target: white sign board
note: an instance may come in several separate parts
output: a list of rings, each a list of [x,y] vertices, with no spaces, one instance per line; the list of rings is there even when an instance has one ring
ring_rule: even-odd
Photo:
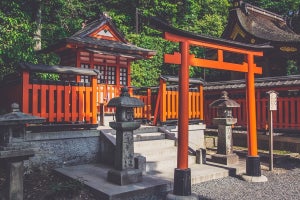
[[[272,111],[277,110],[277,93],[274,91],[270,91],[269,93],[268,91],[269,97],[269,102],[268,100],[269,104],[268,102],[269,107],[268,105],[268,110]]]

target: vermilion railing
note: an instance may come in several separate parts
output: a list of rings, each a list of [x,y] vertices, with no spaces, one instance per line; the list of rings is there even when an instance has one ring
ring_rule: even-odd
[[[165,80],[161,79],[159,88],[151,88],[153,89],[148,88],[146,94],[142,95],[133,95],[142,100],[146,105],[142,108],[135,108],[135,118],[140,118],[147,119],[155,125],[159,122],[164,123],[170,120],[177,120],[179,115],[178,110],[178,86],[167,86],[167,82]],[[203,109],[203,86],[199,84],[199,86],[191,88],[189,92],[189,119],[192,120],[196,119],[199,120],[203,120],[204,116]]]
[[[23,112],[38,116],[45,117],[49,123],[63,122],[74,123],[79,122],[97,124],[97,114],[99,114],[99,107],[102,106],[104,113],[114,113],[114,109],[108,109],[105,105],[110,99],[119,95],[119,90],[113,85],[97,84],[96,77],[92,77],[92,81],[88,86],[81,83],[65,82],[43,82],[31,81],[28,72],[22,71],[22,78],[15,78],[1,85],[0,112],[2,113],[9,112],[11,103],[16,102],[20,104]],[[279,93],[278,100],[278,110],[273,112],[273,124],[275,129],[300,129],[300,89],[299,85],[291,85],[285,86],[284,84],[280,86],[256,87],[257,129],[266,129],[268,124],[267,97],[266,92],[272,89]],[[132,92],[134,97],[141,99],[146,105],[141,108],[135,108],[135,117],[138,119],[145,119],[155,125],[159,122],[164,123],[170,120],[177,120],[178,116],[178,92],[176,86],[172,85],[167,86],[167,82],[162,79],[160,83],[160,87],[155,87],[143,89],[139,89],[139,92]],[[193,86],[189,93],[189,119],[196,119],[203,120],[207,126],[212,126],[212,120],[216,115],[216,109],[209,108],[209,104],[213,101],[219,98],[222,90],[205,90],[203,93],[203,85]],[[229,93],[229,97],[239,103],[242,107],[233,109],[233,116],[237,118],[237,123],[235,126],[247,127],[247,117],[245,89],[233,89],[225,89]]]
[[[90,86],[86,86],[74,83],[69,82],[65,82],[62,84],[46,84],[42,82],[37,83],[33,83],[29,78],[29,73],[24,70],[22,77],[22,100],[21,98],[22,111],[25,113],[29,113],[35,116],[38,116],[46,118],[48,122],[82,122],[94,124],[97,124],[97,107],[96,103],[97,91],[97,81],[95,76],[91,78]]]
[[[146,90],[146,94],[144,95],[137,95],[133,94],[132,97],[135,97],[139,99],[144,102],[144,107],[136,108],[134,110],[134,114],[135,118],[140,119],[147,119],[149,121],[151,120],[152,114],[152,92],[150,88],[147,88]]]
[[[268,128],[268,112],[267,108],[268,104],[268,100],[266,92],[272,89],[279,93],[277,105],[277,111],[273,111],[273,127],[276,129],[300,129],[300,101],[299,86],[286,86],[282,85],[284,86],[274,88],[270,87],[266,88],[256,88],[256,97],[257,125],[257,129],[263,130]],[[233,108],[233,116],[237,118],[237,122],[235,126],[241,126],[245,128],[247,127],[246,103],[245,90],[227,89],[230,98],[238,102],[242,106],[239,108]],[[205,91],[205,105],[204,103],[205,122],[207,126],[212,126],[212,119],[217,116],[216,113],[216,109],[209,108],[209,104],[220,96],[221,91]]]

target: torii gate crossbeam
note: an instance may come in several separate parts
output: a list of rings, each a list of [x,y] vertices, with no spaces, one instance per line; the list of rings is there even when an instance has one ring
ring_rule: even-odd
[[[179,76],[179,105],[178,134],[177,167],[174,173],[174,186],[173,195],[186,196],[191,195],[190,170],[188,167],[188,111],[189,71],[190,66],[202,67],[214,69],[242,72],[246,73],[247,85],[247,105],[248,127],[248,154],[246,164],[246,172],[248,176],[261,176],[260,161],[257,150],[256,114],[255,95],[255,88],[254,84],[255,74],[261,74],[263,70],[255,65],[254,58],[256,56],[263,56],[263,50],[273,47],[266,45],[249,45],[232,41],[199,35],[173,28],[165,23],[155,18],[150,19],[150,24],[163,31],[165,39],[174,42],[178,42],[180,45],[180,52],[176,52],[173,54],[165,54],[164,59],[165,63],[178,64],[180,65]],[[217,53],[217,59],[212,60],[201,58],[196,58],[194,55],[190,54],[190,46],[197,46],[203,48],[215,49]],[[229,52],[244,55],[244,62],[240,64],[224,61],[224,52]]]

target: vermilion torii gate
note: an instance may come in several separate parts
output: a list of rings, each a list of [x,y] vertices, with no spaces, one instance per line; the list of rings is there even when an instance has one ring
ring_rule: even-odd
[[[174,42],[178,42],[180,45],[180,52],[174,52],[174,54],[165,54],[164,59],[165,63],[177,64],[180,65],[179,74],[179,112],[180,114],[178,120],[178,142],[177,165],[174,174],[174,188],[173,195],[186,196],[191,195],[190,169],[188,167],[188,115],[189,107],[188,103],[189,81],[189,66],[201,67],[215,69],[226,70],[246,73],[247,85],[247,96],[248,136],[248,154],[246,164],[246,172],[248,176],[261,176],[260,159],[258,155],[257,146],[256,113],[255,96],[254,75],[262,73],[262,69],[256,66],[254,59],[255,56],[263,56],[263,50],[272,47],[268,45],[251,45],[195,34],[189,32],[174,28],[156,18],[151,18],[150,24],[156,28],[163,31],[165,39]],[[216,58],[212,59],[198,58],[194,55],[189,53],[192,46],[196,47],[207,48],[216,52]],[[245,60],[241,63],[236,63],[223,60],[225,60],[224,52],[235,54],[243,55]]]

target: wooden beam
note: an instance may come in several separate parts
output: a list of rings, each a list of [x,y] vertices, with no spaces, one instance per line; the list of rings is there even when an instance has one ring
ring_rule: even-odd
[[[222,50],[218,50],[218,61],[201,58],[196,58],[195,55],[189,55],[189,64],[192,66],[207,68],[235,71],[242,72],[248,72],[248,65],[245,61],[241,64],[232,63],[228,62],[224,62],[223,59]],[[178,52],[174,52],[174,54],[165,54],[164,57],[164,61],[165,63],[176,64],[181,64],[181,54]],[[262,74],[262,67],[257,67],[254,63],[253,68],[255,74]]]

